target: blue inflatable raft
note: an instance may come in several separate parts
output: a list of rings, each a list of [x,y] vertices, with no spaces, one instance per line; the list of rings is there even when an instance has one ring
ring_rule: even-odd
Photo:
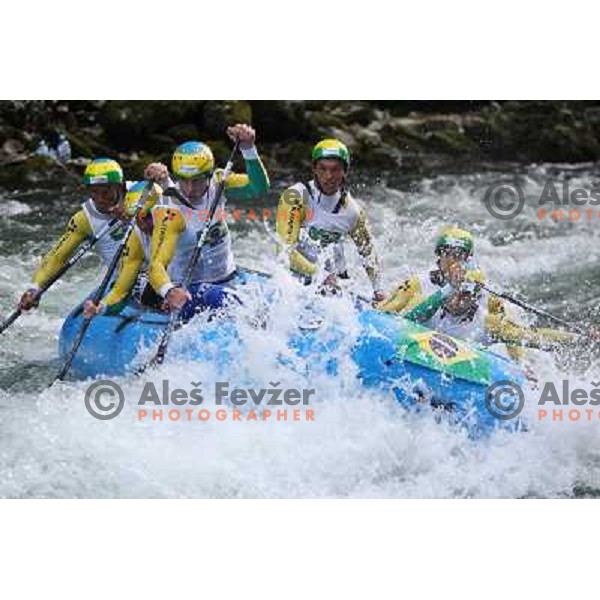
[[[400,317],[376,311],[365,303],[362,310],[356,310],[360,334],[350,350],[352,360],[357,366],[359,379],[365,386],[392,393],[402,405],[412,409],[434,408],[451,419],[464,425],[472,436],[488,433],[498,427],[521,428],[521,421],[498,419],[490,408],[486,392],[491,385],[500,381],[511,381],[523,387],[525,378],[520,368],[508,359],[490,351],[415,324]],[[97,378],[103,376],[126,375],[140,365],[140,354],[151,355],[168,321],[168,315],[130,304],[119,315],[94,318],[74,360],[71,373],[75,378]],[[169,348],[168,359],[211,361],[219,365],[227,365],[230,361],[244,359],[238,354],[247,351],[239,342],[238,329],[234,318],[220,318],[194,329],[194,339],[179,343],[174,339]],[[339,365],[335,350],[347,341],[347,332],[325,322],[316,326],[296,329],[289,337],[287,345],[294,355],[305,363],[307,370],[317,365],[335,377]],[[77,307],[66,319],[61,330],[59,343],[61,359],[67,356],[82,322],[81,307]],[[238,290],[243,293],[243,286],[265,278],[260,274],[244,271],[237,279]]]

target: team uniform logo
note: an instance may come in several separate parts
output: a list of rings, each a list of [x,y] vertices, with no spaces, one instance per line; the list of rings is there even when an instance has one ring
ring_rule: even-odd
[[[116,227],[115,229],[110,231],[109,235],[112,240],[117,241],[117,242],[122,240],[124,236],[125,232],[124,227],[121,223],[120,226]]]

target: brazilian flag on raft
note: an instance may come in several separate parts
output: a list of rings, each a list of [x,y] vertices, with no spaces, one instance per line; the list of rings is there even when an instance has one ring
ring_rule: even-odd
[[[444,372],[453,377],[488,386],[492,379],[492,364],[486,354],[475,347],[458,339],[423,327],[404,319],[401,327],[399,327],[398,358],[427,367],[431,369]]]

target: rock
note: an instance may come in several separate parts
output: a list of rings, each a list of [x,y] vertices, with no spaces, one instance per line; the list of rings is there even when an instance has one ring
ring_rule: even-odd
[[[142,152],[143,153],[119,156],[119,160],[124,172],[126,179],[133,181],[143,179],[145,167],[152,162],[162,162],[170,167],[170,156],[165,154],[163,155],[152,155]]]
[[[593,129],[585,118],[585,105],[556,101],[533,101],[531,102],[507,102],[502,105],[500,111],[483,111],[482,115],[487,118],[490,136],[489,153],[493,158],[505,160],[517,160],[525,162],[571,162],[597,160],[600,156],[600,148]]]
[[[253,117],[253,124],[257,131],[257,138],[259,142],[274,143],[286,142],[290,140],[312,141],[319,136],[319,129],[311,120],[312,111],[314,106],[322,107],[322,103],[304,103],[300,101],[250,101]]]
[[[336,128],[337,127],[331,127],[323,137],[329,137],[337,139],[343,143],[348,147],[350,151],[356,150],[358,146],[358,142],[354,134],[350,131]],[[315,144],[316,143],[321,140],[315,140]]]
[[[459,101],[415,100],[408,101],[404,100],[380,100],[369,102],[374,106],[387,111],[394,117],[405,116],[416,111],[422,114],[463,114],[467,112],[471,112],[478,111],[490,105],[490,101],[477,101],[463,100]]]
[[[116,151],[101,141],[103,137],[101,131],[96,127],[90,128],[83,128],[77,131],[77,133],[71,132],[68,133],[68,138],[71,145],[73,156],[82,156],[90,159],[96,157],[102,157],[100,156],[111,157]]]
[[[590,125],[594,128],[600,128],[600,107],[593,107],[591,108],[586,108],[583,113],[584,120]]]
[[[52,144],[57,131],[65,132],[72,146],[74,158],[86,160],[100,156],[114,157],[122,161],[129,172],[141,174],[144,165],[153,160],[169,162],[175,145],[190,139],[206,140],[213,148],[220,166],[229,156],[231,145],[224,135],[225,127],[236,122],[251,122],[256,128],[259,148],[269,170],[284,170],[292,174],[310,167],[310,151],[316,142],[326,137],[338,137],[350,147],[354,164],[360,168],[393,169],[399,164],[417,174],[448,167],[471,169],[478,160],[506,160],[526,163],[596,161],[600,159],[600,102],[568,101],[451,101],[353,101],[0,101],[0,160],[4,165],[0,178],[3,182],[40,182],[66,177],[55,172],[55,166],[31,163],[27,156],[34,152],[42,136]]]
[[[178,144],[177,140],[173,137],[160,133],[153,133],[147,135],[145,143],[143,146],[144,152],[158,154],[165,152],[169,152],[172,153]]]
[[[485,120],[480,116],[472,114],[468,114],[463,116],[461,123],[462,130],[466,136],[481,148],[485,149],[489,139],[489,128],[488,128]]]
[[[404,162],[402,152],[398,148],[391,146],[377,146],[368,151],[363,151],[353,157],[353,167],[361,169],[365,168],[376,169],[383,171],[389,171],[401,166]]]
[[[313,137],[315,139],[331,136],[330,132],[333,128],[342,129],[348,124],[342,118],[323,111],[308,111],[306,117],[314,134]]]
[[[223,168],[228,160],[232,150],[232,143],[222,138],[212,139],[205,142],[212,150],[215,160],[215,164],[217,168]],[[235,159],[239,159],[240,152]]]
[[[78,183],[80,176],[68,168],[47,157],[33,155],[21,160],[3,164],[0,170],[0,187],[14,189],[22,189],[32,185],[42,185],[48,189],[64,188]]]
[[[419,127],[419,122],[412,118],[392,118],[382,126],[380,134],[387,144],[392,144],[407,151],[418,152],[427,147],[427,141]]]
[[[373,122],[376,118],[376,110],[371,103],[364,101],[353,101],[345,103],[331,103],[332,105],[327,112],[331,117],[339,119],[346,123],[352,123],[365,126]]]
[[[25,150],[25,145],[20,140],[12,139],[7,139],[2,145],[2,153],[8,156],[13,157],[17,155],[22,155]]]
[[[120,150],[128,151],[142,148],[149,135],[163,136],[169,128],[174,127],[182,123],[202,123],[203,118],[204,102],[194,101],[111,101],[103,105],[98,117],[98,123],[103,129],[110,143]]]
[[[311,167],[311,152],[314,144],[312,142],[296,141],[291,141],[276,149],[271,150],[265,158],[265,163],[268,167],[289,170],[293,173],[299,173],[308,171]]]
[[[252,123],[252,109],[250,103],[243,101],[224,101],[222,102],[206,103],[204,110],[204,119],[203,132],[210,137],[220,137],[225,135],[225,130],[230,126],[239,123]]]
[[[358,125],[353,125],[352,129],[358,148],[362,151],[368,152],[383,145],[381,134],[369,128],[361,127]]]
[[[201,142],[201,135],[198,125],[191,123],[186,123],[169,128],[166,132],[166,135],[175,140],[176,146],[184,142],[196,140]]]

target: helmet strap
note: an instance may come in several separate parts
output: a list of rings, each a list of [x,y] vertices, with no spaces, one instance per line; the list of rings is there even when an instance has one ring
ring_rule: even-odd
[[[125,183],[123,182],[120,186],[117,193],[117,199],[116,204],[122,203],[123,202],[127,192],[127,188]]]
[[[203,197],[206,196],[208,197],[214,173],[214,169],[209,173],[206,184],[206,189],[204,194]]]

